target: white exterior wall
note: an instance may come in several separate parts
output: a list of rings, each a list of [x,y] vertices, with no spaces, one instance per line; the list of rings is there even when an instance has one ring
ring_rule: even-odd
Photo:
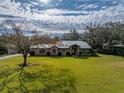
[[[44,49],[31,49],[31,51],[33,51],[36,56],[47,56],[48,51],[51,55],[56,56],[57,56],[60,51],[62,55],[62,56],[66,56],[66,55],[68,51],[71,55],[72,50],[70,49],[59,49],[55,47],[54,47],[50,49],[45,49],[45,53],[43,54],[39,53],[41,52],[39,51]],[[89,52],[90,49],[82,49],[78,48],[77,54],[78,53],[77,55],[79,55],[80,51],[81,52],[83,56],[84,53],[84,55]],[[51,51],[54,49],[56,49],[57,53],[55,54]]]
[[[63,56],[66,56],[67,52],[71,52],[70,51],[69,49],[59,49],[59,52],[61,52]]]
[[[49,51],[50,54],[50,49],[46,49],[45,54],[46,56]]]
[[[34,52],[34,55],[38,56],[39,54],[39,49],[32,49],[30,50]]]

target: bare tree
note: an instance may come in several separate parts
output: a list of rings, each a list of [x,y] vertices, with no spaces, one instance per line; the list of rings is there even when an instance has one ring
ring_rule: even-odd
[[[8,44],[13,44],[14,45],[14,49],[23,55],[23,59],[24,59],[22,66],[27,66],[27,58],[30,51],[30,46],[34,44],[34,40],[29,36],[27,36],[24,34],[24,30],[22,29],[24,29],[24,25],[20,24],[13,23],[10,25],[12,28],[12,30],[10,31],[8,31],[7,35],[5,32],[4,40],[6,40]],[[31,32],[32,34],[32,31]]]
[[[123,24],[116,22],[118,23],[116,23],[109,22],[105,24],[105,28],[109,35],[108,40],[109,46],[110,48],[114,45],[112,44],[119,43],[121,42],[119,34],[122,34],[123,30],[121,33],[121,29],[124,28]]]
[[[110,22],[108,23],[107,23],[103,25],[95,25],[91,24],[88,26],[87,27],[87,31],[84,33],[83,38],[85,40],[92,46],[92,48],[96,49],[99,48],[101,49],[104,44],[108,43],[108,44],[110,48],[115,44],[120,42],[121,41],[123,40],[120,40],[119,34],[122,34],[123,31],[120,31],[121,28],[124,28],[122,24],[120,23],[114,23]]]
[[[29,36],[25,36],[23,30],[22,31],[23,26],[22,25],[12,24],[12,28],[14,32],[14,34],[13,32],[10,36],[11,40],[10,38],[11,42],[15,45],[16,50],[20,52],[22,55],[23,53],[23,60],[24,58],[23,66],[26,66],[27,64],[27,58],[28,54],[30,51],[30,47],[33,43],[33,39],[32,41]]]
[[[3,34],[4,38],[4,40],[9,44],[7,45],[12,45],[10,44],[14,45],[13,49],[17,51],[23,55],[23,59],[24,59],[22,66],[26,66],[28,65],[27,63],[27,59],[28,55],[30,52],[30,48],[33,44],[34,45],[45,43],[47,44],[50,43],[55,43],[59,40],[56,38],[51,39],[48,35],[42,35],[38,34],[38,32],[39,31],[35,30],[29,32],[32,33],[32,36],[28,36],[24,34],[26,33],[24,31],[26,30],[24,30],[26,26],[24,23],[23,25],[21,24],[13,23],[11,24],[10,25],[12,29],[13,30],[8,31],[8,32]]]
[[[100,49],[105,41],[105,39],[104,35],[102,35],[105,31],[100,28],[102,27],[98,24],[99,25],[91,23],[90,22],[89,26],[86,26],[86,31],[83,35],[83,37],[82,37],[84,41],[87,41],[92,48],[95,48],[100,47]]]

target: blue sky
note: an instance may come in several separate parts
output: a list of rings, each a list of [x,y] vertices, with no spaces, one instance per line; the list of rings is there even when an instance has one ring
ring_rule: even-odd
[[[27,27],[31,26],[30,27],[30,29],[35,29],[40,31],[64,33],[62,32],[68,32],[70,28],[71,29],[74,28],[78,30],[79,31],[83,31],[84,27],[90,23],[92,22],[97,23],[103,23],[111,21],[116,22],[124,22],[124,0],[0,0],[0,21],[2,22],[10,21],[10,20],[18,22],[24,22],[28,25]]]

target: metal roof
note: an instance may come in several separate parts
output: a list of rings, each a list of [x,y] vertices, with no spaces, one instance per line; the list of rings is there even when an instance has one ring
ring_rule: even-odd
[[[56,46],[56,44],[39,44],[37,45],[32,46],[29,48],[50,48],[54,46]]]
[[[71,46],[76,45],[80,47],[81,48],[89,48],[87,49],[92,48],[88,45],[89,44],[83,41],[61,41],[60,45],[58,46],[62,47],[61,46],[69,48]]]
[[[86,42],[80,41],[61,41],[56,44],[44,44],[40,45],[39,43],[39,45],[31,46],[31,48],[50,48],[56,46],[54,47],[63,48],[68,48],[74,45],[76,45],[83,49],[91,49],[91,48]]]

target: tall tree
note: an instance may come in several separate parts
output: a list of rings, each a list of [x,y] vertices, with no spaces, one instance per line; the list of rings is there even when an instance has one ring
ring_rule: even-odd
[[[119,35],[120,31],[119,31],[121,27],[121,25],[120,27],[121,23],[115,23],[109,22],[105,24],[104,28],[108,33],[108,37],[109,35],[108,40],[109,41],[107,41],[109,45],[110,48],[115,44],[119,42],[120,38],[119,40]]]
[[[31,38],[35,40],[35,44],[43,44],[41,43],[48,44],[57,44],[55,43],[59,41],[59,37],[55,36],[56,37],[52,38],[48,35],[42,35],[36,34],[38,35],[33,35]]]
[[[79,40],[81,37],[80,33],[78,32],[74,29],[69,31],[71,32],[69,33],[67,33],[63,35],[63,39],[66,40]]]
[[[8,44],[13,44],[14,46],[14,48],[15,50],[20,52],[23,56],[24,61],[23,62],[22,66],[27,66],[27,58],[30,51],[30,46],[34,44],[35,41],[31,38],[30,37],[25,35],[23,31],[23,28],[24,26],[20,24],[13,23],[12,25],[11,23],[12,30],[7,33],[4,38],[4,40],[6,40]]]
[[[121,26],[120,23],[114,23],[108,22],[110,23],[107,23],[103,25],[97,25],[89,24],[91,25],[87,26],[87,30],[83,35],[83,40],[86,40],[92,47],[92,48],[96,49],[98,48],[102,48],[102,46],[106,43],[108,43],[109,47],[111,47],[115,44],[119,42],[120,38],[119,35]]]
[[[101,48],[106,40],[107,35],[104,29],[100,27],[102,26],[98,25],[92,23],[90,24],[88,25],[90,26],[86,26],[86,32],[83,33],[82,39],[87,42],[88,42],[91,47],[95,49],[99,47],[100,48]],[[106,35],[103,35],[104,34]]]
[[[23,60],[24,58],[23,66],[26,66],[27,64],[27,57],[30,50],[30,46],[32,45],[32,39],[31,41],[29,37],[24,35],[23,32],[22,27],[23,29],[22,25],[12,24],[12,28],[14,32],[10,37],[11,37],[11,41],[13,42],[16,47],[15,46],[16,50],[17,50],[21,53],[23,54]]]
[[[124,44],[124,29],[120,34],[119,36],[122,44]]]
[[[0,46],[5,47],[6,42],[7,43],[5,39],[6,38],[4,38],[7,33],[7,30],[4,24],[2,23],[0,23]]]

